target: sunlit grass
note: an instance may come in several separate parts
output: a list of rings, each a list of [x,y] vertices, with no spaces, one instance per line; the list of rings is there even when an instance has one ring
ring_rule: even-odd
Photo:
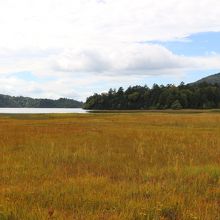
[[[220,114],[216,113],[190,114],[152,113],[103,114],[71,115],[4,115],[0,116],[0,220],[53,219],[142,219],[152,220],[166,219],[170,220],[181,219],[216,220],[220,219]]]

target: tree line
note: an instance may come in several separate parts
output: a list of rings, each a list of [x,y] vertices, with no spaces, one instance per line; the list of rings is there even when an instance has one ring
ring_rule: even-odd
[[[0,94],[0,107],[12,107],[21,108],[19,107],[28,108],[81,108],[83,104],[84,103],[71,99],[63,98],[57,99],[59,100],[45,99],[37,99],[26,97],[19,96],[19,97],[4,95]]]
[[[110,89],[107,93],[97,94],[96,92],[93,96],[88,97],[84,105],[84,109],[111,110],[128,110],[151,109],[201,109],[220,108],[220,84],[210,84],[205,82],[198,84],[188,84],[186,85],[182,82],[180,85],[176,86],[172,84],[165,85],[160,85],[154,84],[151,89],[147,85],[143,86],[131,86],[124,90],[121,86],[118,90],[114,89]]]

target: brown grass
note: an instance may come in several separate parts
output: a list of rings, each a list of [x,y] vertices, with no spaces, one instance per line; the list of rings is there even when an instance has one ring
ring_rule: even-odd
[[[220,114],[215,113],[189,114],[155,113],[114,114],[60,115],[0,115],[0,220],[11,220],[64,219],[89,219],[160,220],[164,219],[171,220],[181,219],[186,220],[220,220]]]

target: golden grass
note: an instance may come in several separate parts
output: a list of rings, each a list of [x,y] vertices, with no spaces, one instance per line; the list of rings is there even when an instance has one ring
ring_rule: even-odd
[[[214,113],[190,114],[152,113],[103,114],[71,115],[24,115],[0,116],[0,220],[15,220],[74,219],[89,219],[160,220],[164,219],[171,220],[181,219],[186,220],[220,220],[220,114]]]

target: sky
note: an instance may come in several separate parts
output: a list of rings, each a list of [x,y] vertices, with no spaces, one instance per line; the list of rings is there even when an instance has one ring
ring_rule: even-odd
[[[220,0],[135,0],[21,0],[0,0],[0,94],[48,98],[56,99],[62,97],[85,101],[87,97],[95,93],[107,92],[110,88],[127,87],[131,85],[146,85],[151,86],[155,83],[162,84],[173,83],[177,85],[182,81],[188,83],[209,75],[220,72],[220,21],[219,17],[220,9]]]

